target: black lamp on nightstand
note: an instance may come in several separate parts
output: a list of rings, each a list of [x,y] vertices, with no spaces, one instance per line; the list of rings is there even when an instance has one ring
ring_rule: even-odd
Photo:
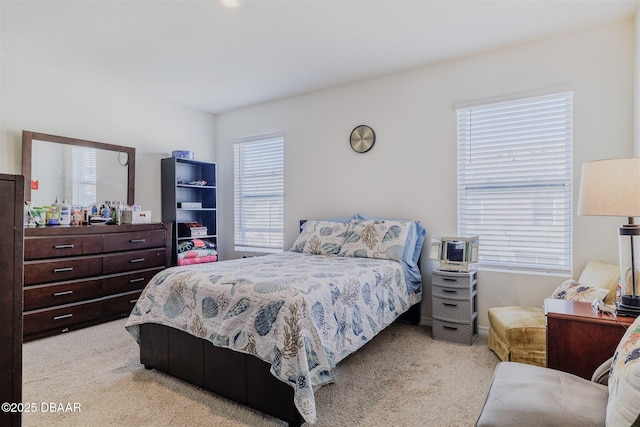
[[[617,308],[621,311],[630,311],[637,316],[640,311],[640,272],[637,267],[640,263],[640,224],[634,224],[634,217],[640,217],[640,158],[627,158],[623,159],[611,159],[588,162],[583,164],[579,202],[578,215],[615,216],[627,217],[629,222],[619,227],[620,276],[621,280],[621,298]]]

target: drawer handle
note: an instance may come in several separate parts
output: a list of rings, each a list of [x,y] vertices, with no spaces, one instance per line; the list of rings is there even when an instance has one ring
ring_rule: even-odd
[[[133,259],[128,262],[132,263],[137,263],[144,262],[145,260],[145,258],[136,258],[138,259]]]
[[[74,315],[70,313],[71,314],[68,314],[56,316],[53,317],[53,320],[61,320],[66,318],[70,318]]]
[[[137,301],[137,299],[132,299],[134,300],[130,300],[130,304],[135,304]]]
[[[454,278],[443,277],[443,281],[455,282],[458,280]]]
[[[54,245],[54,249],[67,249],[74,248],[74,244],[63,244],[59,245]]]
[[[443,303],[444,306],[451,307],[457,307],[457,304],[449,303]]]
[[[129,282],[132,283],[143,281],[146,279],[142,278],[133,278],[135,279],[130,279]]]
[[[443,325],[443,328],[449,330],[454,330],[454,331],[458,329],[457,327],[447,326],[448,325]]]
[[[146,239],[144,238],[140,239],[130,239],[130,243],[142,243],[146,242]]]
[[[73,267],[65,267],[63,268],[57,268],[52,271],[55,273],[68,272],[73,271]]]
[[[457,291],[456,290],[446,289],[442,289],[443,292],[448,293],[457,293]]]
[[[73,294],[73,291],[71,290],[66,291],[56,292],[52,295],[55,297],[63,296],[65,295],[69,295]]]

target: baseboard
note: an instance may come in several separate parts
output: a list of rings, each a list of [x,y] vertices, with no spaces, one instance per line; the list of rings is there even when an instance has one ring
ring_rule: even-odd
[[[431,326],[433,325],[432,318],[422,316],[419,324],[425,326]]]

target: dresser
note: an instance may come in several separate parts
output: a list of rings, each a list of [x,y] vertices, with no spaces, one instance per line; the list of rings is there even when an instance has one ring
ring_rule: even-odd
[[[151,224],[43,227],[39,228],[25,228],[24,233],[24,301],[23,328],[25,341],[68,331],[123,317],[128,316],[143,288],[154,275],[170,265],[171,245],[171,224],[156,223]]]
[[[608,315],[597,311],[587,302],[578,302],[555,299],[546,299],[544,304],[547,324],[547,367],[571,373],[589,379],[598,366],[614,355],[615,350],[626,329],[636,319],[628,317]]]
[[[22,400],[22,328],[23,244],[24,180],[22,176],[0,174],[0,205],[3,209],[3,214],[0,218],[0,269],[2,276],[0,291],[0,356],[0,401],[4,404],[11,404],[7,409],[3,404],[3,409],[0,413],[0,426],[21,426],[21,412],[17,406]]]
[[[441,340],[470,345],[474,342],[478,335],[477,313],[477,271],[463,272],[458,272],[439,270],[433,270],[432,275],[432,301],[433,339]]]

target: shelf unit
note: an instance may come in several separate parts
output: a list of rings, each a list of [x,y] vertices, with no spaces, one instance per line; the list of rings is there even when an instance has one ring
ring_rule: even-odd
[[[179,224],[196,222],[207,228],[207,234],[196,237],[211,241],[217,245],[217,168],[216,163],[198,161],[180,158],[170,157],[161,160],[162,216],[162,222],[172,222],[174,241],[171,259],[173,265],[177,265],[177,253],[178,243],[189,240],[193,237],[183,229]],[[179,207],[185,202],[198,203],[199,207]],[[199,183],[205,181],[204,186]]]

